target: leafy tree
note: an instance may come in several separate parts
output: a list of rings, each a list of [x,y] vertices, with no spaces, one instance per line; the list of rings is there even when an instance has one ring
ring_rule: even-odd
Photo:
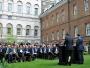
[[[16,37],[12,35],[8,34],[7,37],[7,43],[10,44],[14,43],[16,39]]]

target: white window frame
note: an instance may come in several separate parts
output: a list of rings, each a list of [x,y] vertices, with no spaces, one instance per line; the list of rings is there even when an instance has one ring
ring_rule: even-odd
[[[22,11],[23,6],[22,5],[18,5],[17,9],[17,13],[19,14],[23,14],[22,13],[23,9]]]
[[[89,9],[89,0],[84,0],[84,10],[86,13]]]
[[[73,6],[73,14],[74,16],[77,15],[78,11],[77,5],[75,3]]]
[[[64,29],[62,31],[62,38],[65,39],[65,37],[66,33]]]
[[[12,12],[13,4],[12,3],[8,3],[8,12]]]
[[[74,35],[76,38],[78,33],[79,35],[79,28],[76,26],[75,25],[74,31]]]
[[[86,24],[86,36],[90,36],[90,24]]]

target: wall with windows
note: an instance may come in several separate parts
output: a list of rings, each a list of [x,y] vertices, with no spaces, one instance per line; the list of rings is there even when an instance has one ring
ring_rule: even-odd
[[[41,0],[37,0],[39,1],[35,0],[36,1],[31,0],[30,1],[26,0],[0,0],[0,11],[2,11],[6,13],[9,12],[15,14],[27,14],[37,16],[35,15],[40,15],[41,11]]]
[[[42,21],[42,29],[41,27],[42,32],[41,34],[43,42],[47,42],[58,41],[56,42],[60,41],[59,42],[65,39],[65,35],[67,32],[71,34],[73,37],[74,38],[76,38],[78,33],[79,34],[80,34],[84,36],[84,42],[87,44],[90,39],[90,6],[89,8],[90,4],[90,0],[62,0],[62,1],[58,3],[58,4],[54,6],[50,9],[48,9],[44,14],[43,12],[40,16]],[[59,34],[57,38],[56,39],[57,34]],[[47,38],[48,36],[48,41],[46,40]],[[67,2],[70,1],[69,3]],[[47,25],[48,23],[48,27]],[[60,33],[57,33],[58,32]]]
[[[0,32],[0,41],[3,41],[7,39],[7,35],[11,35],[15,37],[17,43],[18,42],[28,42],[32,43],[36,42],[40,42],[40,23],[39,16],[41,12],[41,0],[0,0],[0,30],[3,30],[1,31]],[[38,28],[35,28],[36,25]]]

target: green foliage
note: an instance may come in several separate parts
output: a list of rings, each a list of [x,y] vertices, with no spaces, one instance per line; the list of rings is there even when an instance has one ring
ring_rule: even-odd
[[[7,68],[8,66],[7,62],[6,62],[4,58],[2,63],[0,63],[0,68]]]
[[[13,44],[11,43],[15,42],[16,38],[15,36],[11,35],[8,34],[7,37],[6,42],[9,44]]]

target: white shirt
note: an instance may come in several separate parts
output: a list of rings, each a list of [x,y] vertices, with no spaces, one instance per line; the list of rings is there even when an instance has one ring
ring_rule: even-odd
[[[20,50],[21,54],[23,52],[21,48]]]

